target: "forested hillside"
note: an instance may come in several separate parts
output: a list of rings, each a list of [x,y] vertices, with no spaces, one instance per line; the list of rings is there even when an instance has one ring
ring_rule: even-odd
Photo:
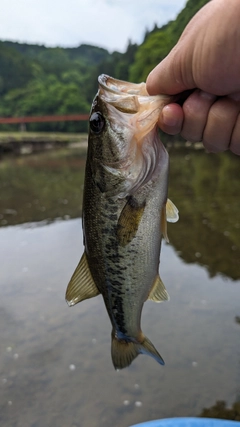
[[[168,53],[176,43],[188,22],[201,7],[206,4],[210,0],[188,0],[187,4],[177,17],[175,21],[172,21],[160,29],[156,28],[150,33],[146,35],[144,43],[140,45],[136,53],[134,62],[130,65],[129,74],[129,80],[137,82],[144,81],[149,73]]]
[[[107,50],[94,46],[84,45],[74,48],[48,48],[44,46],[23,44],[6,41],[0,41],[0,117],[57,114],[88,113],[93,97],[97,89],[97,76],[102,73],[108,74],[120,79],[138,82],[145,80],[149,72],[158,62],[164,58],[177,41],[187,23],[191,18],[208,0],[188,0],[185,8],[180,12],[175,21],[171,21],[160,29],[156,25],[152,31],[146,32],[143,43],[139,46],[130,42],[125,53],[114,52],[110,54]],[[86,130],[86,123],[60,123],[52,123],[32,124],[27,127],[33,130],[78,131]],[[2,126],[0,130],[8,129]]]

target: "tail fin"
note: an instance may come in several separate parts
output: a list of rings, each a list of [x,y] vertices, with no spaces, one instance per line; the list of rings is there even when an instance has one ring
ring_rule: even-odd
[[[143,340],[141,343],[133,340],[127,339],[126,340],[122,339],[118,339],[113,330],[112,337],[112,349],[111,347],[112,361],[115,369],[122,369],[130,365],[135,358],[140,354],[146,354],[152,357],[159,363],[164,366],[164,361],[154,346],[148,338],[143,336]]]

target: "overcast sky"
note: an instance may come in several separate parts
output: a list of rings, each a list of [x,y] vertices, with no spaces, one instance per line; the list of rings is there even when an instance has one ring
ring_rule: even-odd
[[[62,0],[2,0],[0,10],[0,39],[31,43],[43,44],[47,46],[54,46],[75,47],[82,43],[86,43],[104,47],[111,51],[115,50],[125,51],[129,38],[133,42],[141,43],[147,28],[151,30],[156,22],[160,26],[175,18],[185,5],[187,0]]]

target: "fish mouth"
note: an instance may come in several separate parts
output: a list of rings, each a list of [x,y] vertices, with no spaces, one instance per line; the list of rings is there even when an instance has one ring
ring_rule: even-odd
[[[145,83],[132,83],[116,79],[105,74],[101,74],[98,79],[99,85],[99,97],[106,103],[113,106],[118,110],[122,112],[130,114],[134,114],[138,113],[141,105],[144,104],[144,108],[146,109],[146,102],[147,104],[151,98],[151,105],[154,101],[162,105],[163,97],[169,100],[169,97],[161,96],[150,96],[147,91]]]
[[[103,74],[98,77],[99,87],[98,95],[107,107],[109,114],[110,123],[114,126],[117,120],[119,128],[120,123],[133,129],[136,143],[142,141],[147,134],[156,126],[159,115],[163,107],[169,103],[172,99],[172,97],[165,95],[150,96],[147,91],[146,87],[146,83],[132,83],[116,79],[105,74]]]
[[[130,95],[145,96],[149,96],[149,95],[146,89],[146,84],[142,82],[142,83],[137,84],[124,81],[113,78],[105,74],[103,74],[98,77],[98,80],[100,88],[100,93],[102,90],[102,92],[106,91],[115,95],[129,96]]]
[[[102,75],[98,77],[99,87],[99,91],[98,96],[108,105],[112,105],[116,109],[121,112],[129,114],[136,114],[139,109],[139,105],[138,96],[149,96],[146,90],[144,83],[139,84],[134,84],[127,82],[118,80],[106,75]]]

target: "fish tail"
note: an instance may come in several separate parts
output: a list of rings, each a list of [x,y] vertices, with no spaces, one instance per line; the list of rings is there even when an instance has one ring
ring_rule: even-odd
[[[115,369],[122,369],[130,365],[135,358],[140,354],[146,354],[152,357],[159,363],[164,366],[164,361],[154,346],[151,342],[147,337],[143,336],[143,340],[140,342],[134,339],[128,337],[125,339],[119,339],[113,330],[112,337],[112,349],[111,347],[112,361]]]

